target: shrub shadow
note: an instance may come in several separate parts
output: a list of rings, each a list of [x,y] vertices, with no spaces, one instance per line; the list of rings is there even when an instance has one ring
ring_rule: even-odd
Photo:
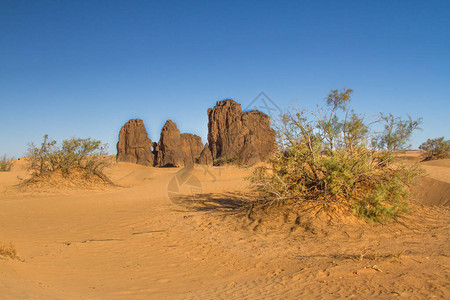
[[[171,199],[173,203],[193,211],[208,212],[239,213],[249,209],[252,205],[257,202],[256,196],[247,195],[237,192],[229,192],[225,193],[212,193],[204,194],[186,195],[174,197]]]

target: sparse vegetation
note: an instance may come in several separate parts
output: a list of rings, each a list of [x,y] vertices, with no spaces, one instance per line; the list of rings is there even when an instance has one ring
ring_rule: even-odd
[[[445,140],[444,136],[439,138],[431,139],[429,139],[420,145],[419,148],[420,149],[425,151],[423,155],[424,159],[425,160],[442,159],[449,158],[450,156],[450,140]]]
[[[107,146],[100,141],[89,138],[84,139],[80,138],[72,138],[67,140],[63,140],[62,145],[58,148],[57,142],[48,138],[48,135],[44,135],[44,139],[40,147],[30,144],[27,154],[28,160],[28,169],[33,172],[33,178],[47,175],[52,172],[59,171],[65,176],[67,176],[74,171],[81,172],[86,175],[95,175],[106,181],[110,182],[103,173],[103,169],[109,164],[107,159],[105,158]]]
[[[233,157],[220,157],[214,160],[214,165],[216,166],[233,165],[238,165],[240,164],[239,157],[237,156]]]
[[[18,258],[16,249],[15,248],[11,243],[7,245],[3,244],[0,243],[0,257],[4,257],[14,259]]]
[[[0,157],[0,172],[5,172],[10,171],[16,159],[8,157],[6,154]]]
[[[264,207],[274,204],[287,205],[294,203],[310,207],[311,203],[320,210],[331,212],[338,207],[346,207],[356,215],[372,221],[384,222],[407,211],[408,186],[420,172],[417,166],[404,164],[396,158],[395,151],[402,150],[408,147],[408,140],[413,132],[420,124],[422,120],[403,120],[392,115],[384,115],[370,123],[361,115],[348,108],[353,90],[349,89],[332,90],[326,99],[326,106],[316,111],[298,110],[284,114],[277,129],[281,147],[271,161],[271,168],[261,167],[256,169],[250,179],[262,194]],[[380,122],[385,124],[383,132],[377,133],[372,129],[373,124]]]

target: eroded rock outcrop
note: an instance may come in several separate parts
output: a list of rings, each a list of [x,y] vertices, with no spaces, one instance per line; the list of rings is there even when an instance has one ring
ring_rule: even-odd
[[[125,161],[149,166],[168,167],[181,167],[195,163],[209,165],[222,162],[231,163],[252,164],[266,159],[276,148],[276,135],[270,124],[270,118],[265,114],[255,110],[248,112],[243,112],[240,104],[232,100],[217,101],[215,108],[208,109],[208,142],[204,147],[200,136],[188,133],[181,133],[174,121],[168,120],[162,128],[159,143],[153,143],[148,136],[142,120],[138,119],[129,120],[121,129],[117,146],[117,161]]]
[[[276,134],[270,125],[270,117],[263,113],[255,110],[248,112],[243,112],[240,104],[232,100],[217,101],[215,108],[208,109],[208,140],[212,156],[215,161],[224,160],[230,162],[238,162],[244,164],[251,164],[263,160],[275,150],[276,146]]]
[[[213,158],[208,143],[206,143],[197,160],[196,163],[204,165],[213,165]]]
[[[180,167],[196,163],[203,149],[203,144],[200,136],[188,133],[181,133],[174,122],[170,120],[168,120],[163,127],[161,133],[160,140],[155,148],[156,156],[156,166],[165,167]]]
[[[148,136],[146,129],[142,120],[140,119],[132,119],[125,123],[122,127],[119,134],[119,140],[117,144],[117,153],[116,160],[118,161],[135,163],[148,166],[153,166],[154,162],[154,155],[152,151],[152,142]]]
[[[175,123],[171,120],[167,120],[161,131],[160,140],[157,146],[156,151],[157,151],[156,166],[165,167],[179,167],[184,166],[185,155],[184,155],[182,147],[183,143],[182,142],[181,134]]]
[[[182,150],[184,158],[184,165],[188,165],[196,163],[196,162],[200,155],[203,149],[203,144],[200,136],[188,133],[183,133],[181,134],[182,146]]]

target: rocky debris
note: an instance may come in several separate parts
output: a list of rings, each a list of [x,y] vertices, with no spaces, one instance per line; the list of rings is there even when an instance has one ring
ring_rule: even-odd
[[[152,151],[152,142],[148,136],[146,129],[142,120],[140,119],[132,119],[125,123],[122,127],[119,134],[119,140],[117,144],[117,153],[116,160],[118,161],[135,163],[148,166],[153,166],[154,162],[154,155]]]
[[[167,120],[161,131],[160,140],[156,149],[157,153],[156,166],[165,167],[179,167],[184,166],[185,156],[183,152],[182,146],[183,144],[180,131],[179,130],[174,122],[170,120]]]
[[[215,162],[220,160],[244,164],[252,164],[265,159],[276,149],[276,133],[270,126],[270,117],[263,113],[255,110],[248,112],[243,112],[240,104],[232,100],[217,101],[215,108],[208,109],[208,140],[212,156]]]
[[[183,133],[181,134],[182,146],[182,150],[184,158],[184,165],[190,165],[195,163],[199,157],[203,149],[203,144],[200,136],[188,133]]]
[[[198,158],[196,162],[199,164],[206,165],[213,165],[213,159],[208,143],[206,143]]]

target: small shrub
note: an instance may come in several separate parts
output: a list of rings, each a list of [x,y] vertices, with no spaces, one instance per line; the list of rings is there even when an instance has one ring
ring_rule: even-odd
[[[281,148],[272,159],[270,168],[264,167],[257,168],[249,179],[261,191],[266,206],[276,203],[282,205],[295,203],[300,204],[320,204],[321,210],[339,206],[348,207],[353,213],[368,220],[381,222],[395,217],[407,211],[408,184],[421,172],[416,166],[403,164],[396,159],[395,151],[405,149],[409,138],[414,130],[418,128],[422,120],[403,120],[390,115],[382,115],[377,122],[385,122],[384,131],[378,134],[374,133],[365,117],[347,108],[351,99],[352,89],[345,89],[341,91],[332,90],[326,99],[326,107],[314,112],[306,110],[285,113],[277,129]]]
[[[63,141],[61,149],[56,152],[57,162],[57,167],[61,169],[63,173],[69,173],[71,169],[77,168],[84,169],[89,174],[98,174],[102,172],[105,166],[107,166],[107,162],[104,157],[106,154],[107,145],[98,140],[93,140],[90,138],[85,139],[77,138],[71,138],[71,139]]]
[[[418,129],[422,119],[413,120],[410,116],[408,120],[403,120],[399,117],[395,117],[391,114],[386,115],[381,113],[381,119],[385,124],[384,128],[384,132],[375,139],[376,144],[379,149],[383,149],[390,152],[394,151],[403,150],[409,148],[411,144],[408,144],[409,138],[414,130]]]
[[[5,172],[10,171],[16,159],[8,157],[7,155],[4,155],[0,157],[0,172]]]
[[[34,143],[30,143],[26,155],[28,159],[28,169],[32,171],[33,175],[37,175],[37,176],[49,173],[51,171],[57,168],[56,155],[57,150],[55,147],[57,141],[49,140],[48,135],[44,135],[44,139],[40,147],[35,146]]]
[[[428,141],[423,143],[418,148],[425,151],[424,155],[423,153],[424,160],[442,159],[449,158],[450,156],[450,140],[445,140],[443,136],[439,138],[431,139],[426,140]]]
[[[34,176],[40,176],[48,174],[59,169],[63,174],[67,175],[74,170],[81,170],[87,175],[96,175],[101,177],[106,180],[106,177],[103,173],[103,169],[110,164],[105,156],[107,153],[107,145],[101,143],[101,141],[88,138],[84,139],[80,138],[72,138],[67,140],[63,140],[62,144],[59,148],[55,140],[49,140],[48,135],[44,135],[44,139],[40,147],[30,144],[27,154],[28,160],[28,169],[32,171]]]
[[[220,157],[214,160],[214,166],[235,165],[239,165],[240,163],[239,159],[236,155],[235,157]]]
[[[12,258],[13,259],[18,258],[16,249],[14,247],[11,243],[8,245],[0,244],[0,257]]]

